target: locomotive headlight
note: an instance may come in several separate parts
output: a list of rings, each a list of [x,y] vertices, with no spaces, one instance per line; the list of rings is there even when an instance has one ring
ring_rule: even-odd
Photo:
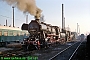
[[[46,37],[45,41],[49,40],[47,39]]]

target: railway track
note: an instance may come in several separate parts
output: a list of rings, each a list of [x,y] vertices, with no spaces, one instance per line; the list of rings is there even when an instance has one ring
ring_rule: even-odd
[[[88,53],[87,50],[86,41],[82,42],[80,46],[76,51],[77,52],[73,53],[72,58],[71,56],[70,60],[90,60],[87,54]]]
[[[71,60],[79,48],[82,42],[77,46],[77,47],[73,53],[70,57],[69,60]]]
[[[72,45],[66,48],[55,55],[48,60],[71,60],[74,55],[81,44],[83,42],[77,42]]]

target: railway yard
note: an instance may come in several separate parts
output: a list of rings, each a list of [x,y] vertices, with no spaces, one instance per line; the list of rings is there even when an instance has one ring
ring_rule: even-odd
[[[6,48],[2,48],[2,50],[0,47],[0,56],[4,58],[3,59],[6,57],[19,57],[17,58],[21,57],[25,57],[25,60],[27,57],[27,60],[29,56],[29,59],[33,60],[37,59],[35,60],[82,60],[80,59],[84,60],[88,58],[86,57],[85,56],[85,52],[86,54],[85,49],[85,45],[86,41],[81,41],[83,42],[79,41],[71,41],[73,42],[68,42],[65,44],[61,44],[55,45],[45,49],[45,48],[38,50],[28,51],[24,51],[21,49],[17,49],[13,48],[15,49],[9,48],[8,47],[6,51],[3,50]],[[82,57],[83,55],[83,59]],[[30,58],[31,57],[33,58]]]
[[[80,11],[80,12],[87,11],[82,9],[75,4],[71,2],[67,4],[66,2],[65,5],[67,7],[69,7],[70,10],[67,10],[67,8],[64,10],[64,1],[61,1],[59,2],[59,6],[61,2],[61,12],[58,12],[60,9],[56,6],[58,11],[56,11],[56,7],[55,9],[53,5],[58,5],[56,3],[52,5],[50,4],[52,3],[47,2],[44,5],[48,7],[46,10],[48,11],[46,13],[51,14],[51,15],[45,15],[50,18],[44,20],[43,9],[38,8],[38,7],[35,1],[33,0],[2,0],[2,3],[0,0],[1,5],[2,5],[0,10],[2,9],[2,11],[0,11],[2,13],[0,16],[1,22],[0,25],[0,60],[90,60],[89,58],[89,54],[90,48],[89,49],[90,43],[90,32],[86,31],[87,32],[83,32],[84,29],[87,29],[85,28],[82,29],[82,28],[84,24],[78,24],[79,20],[83,20],[84,18],[83,19],[79,19],[79,17],[77,16],[84,17],[83,14],[87,17],[86,13],[81,14],[81,13],[77,12],[73,13],[71,13],[75,11],[79,8]],[[4,15],[7,13],[3,13],[8,10],[2,8],[2,6],[9,9],[8,11],[10,11],[10,8],[8,7],[11,6],[12,8],[12,17],[11,17],[7,16],[10,15],[11,16],[11,12],[9,13],[7,12],[8,15]],[[27,16],[19,15],[21,13],[19,13],[20,11],[24,13],[23,14]],[[63,12],[66,11],[68,11],[69,14],[66,14]],[[6,7],[4,5],[4,1],[6,5],[9,5],[9,6]],[[8,19],[9,17],[12,21],[12,26],[10,20]],[[5,20],[6,20],[5,25],[2,21]],[[22,20],[24,20],[24,18],[26,18],[26,22]],[[77,24],[77,29],[75,26],[76,22]],[[42,3],[38,1],[37,3],[41,4]],[[48,8],[52,9],[49,12]],[[55,13],[52,14],[52,12],[57,12],[56,13],[56,16]],[[61,18],[58,14],[61,13],[60,15],[62,16]],[[68,4],[72,3],[72,4],[74,5],[68,5]],[[51,5],[51,8],[49,6],[48,3]],[[84,2],[81,6],[85,5]],[[16,24],[15,24],[14,19],[15,21],[17,20]],[[21,27],[15,27],[19,25]],[[71,7],[69,6],[72,6],[72,9],[70,9]],[[82,33],[79,31],[82,30]],[[39,6],[43,6],[45,8],[43,5],[41,5]],[[76,8],[74,7],[76,6],[78,8]],[[79,13],[75,15],[75,13]],[[9,21],[9,25],[8,23],[7,21]],[[81,23],[84,21],[80,21]],[[45,3],[44,1],[42,4]],[[50,17],[51,16],[52,15],[54,16]],[[66,15],[68,16],[66,17],[65,17]],[[53,2],[52,0],[51,2]],[[85,7],[84,9],[86,9]],[[73,8],[74,10],[72,10]],[[16,14],[17,12],[18,14]],[[88,18],[87,20],[89,20]],[[4,10],[6,11],[3,11]],[[70,17],[69,15],[70,14]],[[78,15],[79,14],[81,15]],[[14,17],[15,16],[17,17]],[[70,18],[67,18],[68,17]],[[76,18],[73,18],[74,17]],[[18,19],[19,18],[21,19]],[[85,19],[86,21],[86,18]]]

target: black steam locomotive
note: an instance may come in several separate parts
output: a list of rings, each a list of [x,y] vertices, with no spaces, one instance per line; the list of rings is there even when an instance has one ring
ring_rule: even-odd
[[[63,43],[66,42],[67,39],[64,37],[67,37],[71,35],[69,34],[70,35],[66,36],[66,33],[62,33],[59,27],[57,26],[53,26],[49,24],[47,24],[43,22],[40,22],[37,18],[36,20],[32,20],[29,24],[23,24],[22,26],[22,30],[28,30],[28,31],[30,34],[29,38],[25,38],[24,40],[24,44],[27,45],[25,46],[29,48],[27,49],[39,49],[43,48],[48,47],[53,44],[59,43]]]

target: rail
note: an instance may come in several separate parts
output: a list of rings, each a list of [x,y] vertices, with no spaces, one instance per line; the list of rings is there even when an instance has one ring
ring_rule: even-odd
[[[75,44],[77,43],[77,42],[72,45],[66,48],[55,55],[48,60],[52,60],[60,54],[62,53],[71,47]]]
[[[70,57],[69,60],[73,59],[72,58],[75,54],[80,46],[82,42],[78,45],[78,46]]]

